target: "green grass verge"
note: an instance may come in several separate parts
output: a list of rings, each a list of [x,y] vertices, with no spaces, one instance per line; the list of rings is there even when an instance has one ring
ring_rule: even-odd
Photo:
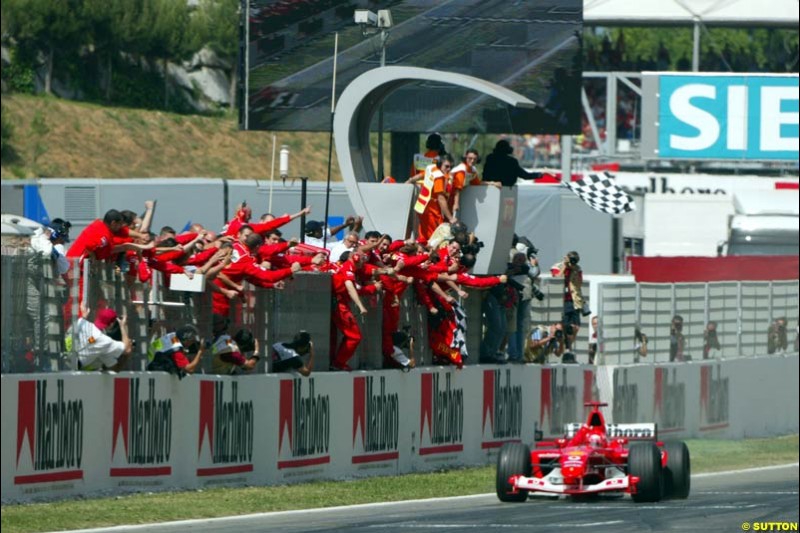
[[[494,492],[494,466],[451,471],[365,479],[339,482],[320,482],[283,486],[200,490],[173,493],[139,494],[98,499],[2,506],[1,527],[3,532],[38,532],[186,519],[208,518],[262,512],[335,506],[341,505],[487,493]],[[750,439],[741,441],[699,440],[687,441],[692,458],[693,472],[714,471],[797,462],[800,449],[797,435],[767,439]]]

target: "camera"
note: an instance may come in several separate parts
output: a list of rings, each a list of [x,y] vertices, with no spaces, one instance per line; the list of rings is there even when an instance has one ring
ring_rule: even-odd
[[[540,301],[544,300],[545,296],[545,295],[539,288],[534,285],[531,286],[532,294],[538,301]]]
[[[562,339],[564,334],[562,330],[556,330],[555,334],[555,338],[558,339]]]
[[[479,253],[480,249],[484,247],[484,242],[477,240],[473,242],[462,246],[462,254],[469,254],[476,255]]]

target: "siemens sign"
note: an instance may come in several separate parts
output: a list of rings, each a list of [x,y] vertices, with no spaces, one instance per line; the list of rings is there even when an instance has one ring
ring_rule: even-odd
[[[797,160],[799,156],[798,130],[800,113],[798,75],[730,75],[696,74],[681,75],[654,73],[643,75],[642,157],[704,159],[770,160]]]

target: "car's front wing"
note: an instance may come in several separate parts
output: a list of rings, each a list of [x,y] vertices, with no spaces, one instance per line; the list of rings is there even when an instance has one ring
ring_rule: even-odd
[[[611,477],[597,483],[589,484],[565,484],[560,476],[560,472],[556,470],[543,478],[519,476],[512,476],[510,481],[516,490],[525,490],[533,492],[540,492],[573,495],[616,491],[630,493],[635,492],[635,488],[639,480],[637,476],[625,475]]]

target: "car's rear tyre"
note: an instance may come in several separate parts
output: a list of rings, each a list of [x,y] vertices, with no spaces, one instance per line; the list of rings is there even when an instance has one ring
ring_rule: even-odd
[[[513,487],[509,482],[510,477],[516,475],[520,475],[528,477],[531,475],[531,454],[528,446],[521,443],[506,443],[500,450],[498,456],[496,474],[496,490],[499,500],[505,502],[521,502],[526,500],[528,496],[528,490],[517,490],[515,493]]]
[[[654,443],[635,443],[630,446],[628,460],[628,473],[639,478],[636,490],[632,497],[635,502],[656,502],[661,499],[663,490],[663,483],[660,451]]]
[[[666,442],[664,448],[667,454],[666,468],[664,470],[664,484],[665,498],[686,499],[690,492],[691,478],[690,456],[688,448],[684,442]]]

